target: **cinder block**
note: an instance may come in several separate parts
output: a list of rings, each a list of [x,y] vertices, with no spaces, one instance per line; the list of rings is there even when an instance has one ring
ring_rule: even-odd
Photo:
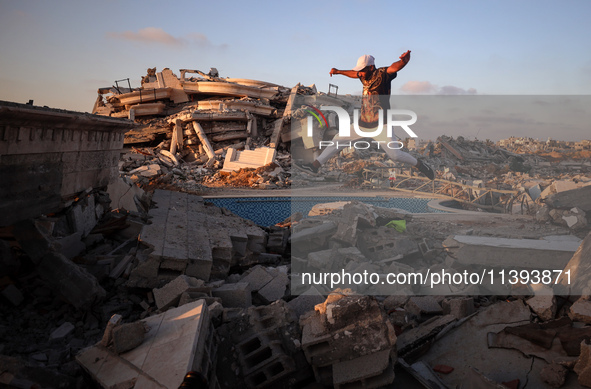
[[[180,297],[183,293],[192,289],[204,287],[204,281],[191,277],[185,275],[181,275],[161,288],[153,290],[154,298],[158,309],[163,310],[172,306],[178,304]]]
[[[443,311],[441,307],[437,302],[434,297],[430,296],[413,296],[408,301],[405,306],[405,310],[412,314],[416,316],[441,314]]]
[[[245,282],[238,282],[240,283],[229,284],[225,284],[218,288],[213,290],[212,293],[213,297],[218,297],[222,299],[222,304],[226,307],[246,308],[252,305],[252,299],[249,284]]]
[[[287,286],[289,282],[289,279],[287,275],[283,273],[279,273],[273,280],[268,283],[258,291],[258,295],[262,297],[266,302],[270,303],[277,300],[281,299],[285,295]]]
[[[333,382],[335,389],[348,388],[377,388],[382,387],[393,382],[394,378],[394,370],[390,358],[390,349],[378,352],[347,361],[340,362],[333,365]]]
[[[443,314],[445,315],[450,314],[459,319],[470,315],[475,312],[474,301],[472,297],[465,297],[463,298],[449,298],[442,301]]]
[[[268,273],[263,266],[257,265],[250,270],[249,273],[244,276],[241,280],[241,282],[246,282],[249,284],[251,291],[255,292],[259,290],[273,280],[273,276]]]

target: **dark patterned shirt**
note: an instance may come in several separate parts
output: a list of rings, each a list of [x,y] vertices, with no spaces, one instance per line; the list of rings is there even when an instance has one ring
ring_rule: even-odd
[[[386,113],[390,106],[391,81],[397,76],[397,73],[387,74],[387,67],[376,68],[367,79],[360,77],[363,87],[362,103],[361,107],[359,125],[365,128],[374,128],[378,125],[379,117],[379,110],[383,109],[384,123],[386,125]]]

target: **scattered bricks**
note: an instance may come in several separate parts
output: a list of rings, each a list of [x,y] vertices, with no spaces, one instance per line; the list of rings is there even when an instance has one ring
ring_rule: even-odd
[[[433,371],[443,374],[449,374],[454,371],[454,368],[450,366],[438,364],[433,367]]]
[[[1,295],[6,299],[12,304],[16,306],[20,305],[24,300],[24,298],[22,294],[18,288],[13,284],[9,284],[2,290]]]
[[[425,296],[421,297],[413,296],[408,301],[405,306],[405,310],[414,315],[419,317],[421,316],[434,315],[441,314],[443,311],[441,307],[437,302],[434,297],[430,296]]]
[[[393,367],[390,361],[390,349],[378,352],[350,360],[336,363],[332,366],[333,374],[333,382],[335,389],[348,388],[352,387],[359,388],[379,388],[392,383],[395,377]]]
[[[180,297],[183,293],[192,289],[201,288],[204,286],[204,281],[191,277],[185,275],[181,275],[161,288],[153,290],[156,305],[160,310],[164,310],[176,304],[178,304]]]
[[[540,372],[540,378],[554,388],[559,388],[563,386],[565,382],[566,376],[568,370],[560,364],[553,363],[544,367]]]
[[[450,314],[458,319],[468,316],[475,312],[474,301],[472,297],[467,297],[463,298],[455,298],[443,299],[442,304],[443,314],[446,315]]]
[[[59,341],[65,338],[69,335],[74,331],[75,327],[72,323],[66,322],[59,327],[50,334],[49,339],[51,341]]]
[[[582,340],[580,347],[580,355],[574,367],[574,371],[578,376],[578,381],[582,386],[591,387],[591,346],[588,341]]]
[[[578,321],[586,323],[591,325],[591,301],[581,298],[575,302],[570,308],[568,315],[573,321]]]
[[[258,291],[272,280],[273,280],[273,276],[268,273],[263,266],[257,265],[251,269],[243,278],[242,276],[241,282],[245,282],[249,284],[250,290],[254,292]]]
[[[556,314],[557,310],[557,304],[555,296],[551,295],[537,295],[525,301],[527,304],[536,315],[538,315],[541,320],[546,321],[553,320]]]
[[[104,347],[108,347],[112,341],[113,333],[113,329],[120,324],[122,320],[122,316],[118,314],[115,314],[110,318],[108,322],[101,341],[100,344]]]
[[[273,280],[268,283],[258,291],[258,295],[260,296],[268,303],[281,299],[285,295],[287,286],[289,283],[289,277],[283,273],[279,273]]]
[[[140,322],[129,323],[116,326],[112,332],[112,342],[113,350],[117,355],[133,349],[141,345],[144,340],[146,329],[144,322],[138,321]]]
[[[222,299],[222,303],[224,307],[237,308],[246,308],[252,305],[252,298],[248,283],[243,282],[232,284],[225,284],[220,287],[213,290],[211,294],[215,297],[218,297]]]
[[[358,246],[361,252],[371,261],[378,261],[402,255],[404,258],[419,253],[418,245],[407,237],[401,234],[394,233],[392,229],[382,226],[383,227],[369,229],[360,234]]]

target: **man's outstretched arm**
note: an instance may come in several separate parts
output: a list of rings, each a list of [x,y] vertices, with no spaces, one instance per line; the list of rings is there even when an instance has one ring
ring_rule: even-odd
[[[335,68],[332,68],[330,72],[330,76],[332,77],[332,75],[344,75],[350,78],[358,78],[358,71],[350,70],[339,70]]]
[[[400,58],[400,60],[393,63],[388,67],[387,72],[387,73],[391,74],[397,72],[406,66],[410,59],[410,50],[401,55],[399,58]]]

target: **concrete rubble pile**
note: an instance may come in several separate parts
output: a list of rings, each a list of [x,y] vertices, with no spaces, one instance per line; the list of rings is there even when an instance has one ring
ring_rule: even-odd
[[[308,87],[297,85],[291,89],[267,82],[243,79],[221,78],[214,68],[207,74],[197,70],[181,69],[179,78],[168,67],[159,72],[153,67],[142,80],[141,88],[135,88],[116,86],[98,89],[99,95],[92,112],[99,115],[130,118],[140,125],[125,134],[125,145],[133,150],[122,158],[120,168],[132,181],[141,185],[153,180],[187,190],[199,189],[200,185],[215,186],[221,185],[255,187],[266,189],[290,187],[290,157],[289,149],[293,140],[290,129],[293,114],[302,116],[294,105],[296,95],[324,96],[314,86]],[[245,175],[249,176],[236,179],[235,175]],[[252,170],[266,166],[264,170]]]

